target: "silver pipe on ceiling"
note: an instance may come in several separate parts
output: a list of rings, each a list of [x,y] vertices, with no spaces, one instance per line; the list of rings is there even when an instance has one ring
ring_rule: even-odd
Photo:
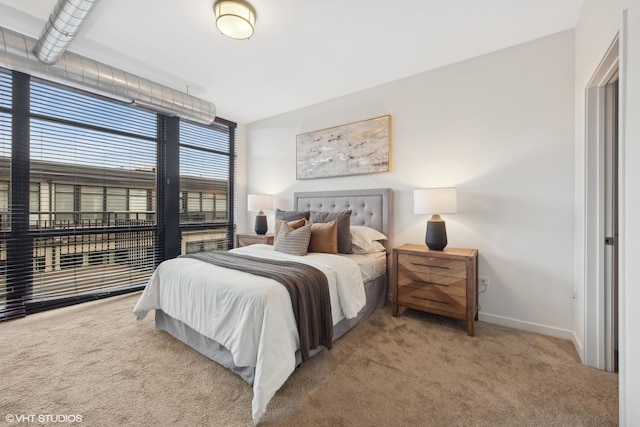
[[[60,58],[78,33],[80,28],[85,21],[87,16],[93,7],[99,0],[59,0],[55,6],[44,28],[42,33],[35,46],[34,52],[38,60],[48,65],[55,64]]]
[[[36,40],[8,29],[0,27],[0,66],[36,77],[135,105],[139,107],[173,115],[202,124],[210,124],[215,120],[216,113],[215,104],[190,95],[83,56],[66,51],[55,65],[46,65],[39,61],[33,52]]]

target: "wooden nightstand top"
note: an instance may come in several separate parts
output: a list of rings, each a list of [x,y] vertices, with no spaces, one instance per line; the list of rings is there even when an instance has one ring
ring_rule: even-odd
[[[420,245],[412,244],[405,244],[401,246],[393,249],[399,252],[415,252],[423,254],[427,254],[435,256],[444,256],[449,255],[467,257],[472,257],[477,256],[477,249],[453,248],[446,247],[443,251],[431,251],[425,244]]]
[[[247,246],[254,244],[266,244],[273,245],[274,241],[274,233],[268,233],[263,235],[259,235],[255,233],[248,233],[237,233],[236,238],[236,247],[240,247]]]

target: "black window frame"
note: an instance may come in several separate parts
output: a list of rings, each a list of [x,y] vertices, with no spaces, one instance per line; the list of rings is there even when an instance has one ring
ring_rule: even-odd
[[[180,234],[180,244],[181,249],[178,254],[182,254],[182,233],[203,232],[224,229],[226,235],[223,250],[228,250],[234,247],[236,228],[236,156],[235,137],[236,123],[218,117],[211,125],[203,125],[187,121],[182,121],[191,126],[200,127],[204,129],[221,132],[221,128],[227,128],[229,138],[227,151],[219,147],[211,148],[205,147],[200,144],[193,144],[179,140],[178,154],[175,158],[179,164],[180,149],[186,149],[200,152],[205,156],[209,154],[227,157],[229,174],[227,200],[227,215],[226,222],[214,219],[210,221],[204,219],[197,221],[182,222],[181,219],[183,206],[188,206],[188,193],[185,199],[179,201],[180,213],[178,219]],[[211,246],[206,242],[201,242],[199,245],[191,242],[185,242],[185,253],[190,253],[189,247],[199,247],[198,251],[206,250]],[[200,206],[202,203],[202,193],[200,193]],[[219,243],[216,247],[220,247]]]
[[[32,300],[33,275],[44,268],[42,257],[33,257],[35,240],[47,236],[65,236],[65,230],[39,230],[29,226],[30,183],[30,128],[31,118],[39,114],[31,112],[30,97],[31,76],[20,72],[0,70],[12,74],[12,104],[10,109],[0,105],[0,111],[11,115],[10,199],[10,229],[0,229],[0,241],[8,258],[4,264],[4,271],[7,276],[5,283],[11,282],[9,291],[0,290],[5,293],[7,303],[4,308],[0,303],[0,321],[22,316],[41,311],[141,290],[144,285],[113,291],[59,298],[41,302]],[[146,231],[154,233],[155,267],[164,260],[180,255],[181,232],[224,227],[227,235],[225,249],[231,249],[235,238],[236,222],[236,146],[235,139],[236,123],[217,117],[211,127],[222,126],[228,128],[229,146],[229,171],[228,216],[226,221],[180,224],[179,185],[180,119],[156,112],[157,132],[153,140],[156,144],[156,186],[155,190],[156,218],[155,224],[127,224],[127,231]],[[107,221],[107,226],[82,229],[83,233],[97,235],[112,232],[114,228]],[[102,96],[94,95],[72,88],[38,79],[43,83],[105,100]],[[108,255],[88,256],[91,264]],[[153,192],[147,192],[147,207],[153,202]],[[106,210],[107,187],[104,187],[103,206]],[[79,211],[79,201],[74,196],[74,210]],[[127,190],[127,207],[129,203],[129,191]],[[107,100],[114,103],[122,103],[115,100]],[[20,206],[27,206],[22,209],[15,209]],[[75,187],[74,194],[80,190]]]

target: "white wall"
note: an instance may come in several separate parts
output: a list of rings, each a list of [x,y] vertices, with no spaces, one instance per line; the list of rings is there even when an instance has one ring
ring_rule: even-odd
[[[389,187],[394,190],[391,244],[423,243],[427,216],[413,215],[412,189],[424,187],[454,186],[458,188],[459,214],[445,216],[450,246],[480,249],[479,274],[490,278],[488,291],[480,295],[480,319],[567,338],[573,338],[574,182],[574,43],[573,30],[466,61],[247,125],[247,191],[275,194],[275,207],[291,209],[293,191]],[[295,179],[295,142],[297,134],[387,114],[392,116],[392,169],[389,173],[299,181]],[[252,230],[254,216],[248,215],[240,231]],[[271,231],[274,223],[272,214],[269,218]]]
[[[624,50],[625,98],[624,137],[623,152],[625,173],[623,177],[624,217],[624,235],[621,241],[622,247],[622,281],[620,299],[623,307],[621,326],[620,412],[621,426],[640,426],[640,406],[638,402],[640,394],[640,311],[640,288],[639,284],[640,272],[640,226],[638,219],[640,215],[640,50],[640,2],[636,0],[627,0],[626,4],[627,10],[627,27]]]
[[[576,37],[575,112],[576,184],[576,285],[578,293],[575,315],[576,335],[582,340],[594,338],[585,336],[585,319],[592,314],[584,310],[584,244],[583,233],[585,221],[584,209],[585,171],[585,89],[612,41],[623,28],[623,9],[627,14],[626,33],[621,34],[621,62],[620,81],[622,112],[621,119],[621,167],[622,173],[620,185],[621,220],[620,229],[620,320],[620,361],[620,426],[640,426],[640,406],[636,404],[640,391],[640,327],[640,311],[635,307],[640,301],[640,289],[637,285],[640,274],[640,228],[636,220],[640,217],[640,167],[640,118],[640,3],[636,0],[586,0],[575,31]]]

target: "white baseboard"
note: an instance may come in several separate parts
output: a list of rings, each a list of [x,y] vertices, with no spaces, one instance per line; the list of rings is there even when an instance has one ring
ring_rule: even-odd
[[[582,343],[579,338],[574,331],[572,340],[579,357],[582,364],[586,364],[585,363],[584,351]]]
[[[568,340],[573,342],[575,346],[578,340],[573,331],[572,331],[535,323],[527,322],[520,320],[479,312],[479,320],[513,328],[541,334]]]

